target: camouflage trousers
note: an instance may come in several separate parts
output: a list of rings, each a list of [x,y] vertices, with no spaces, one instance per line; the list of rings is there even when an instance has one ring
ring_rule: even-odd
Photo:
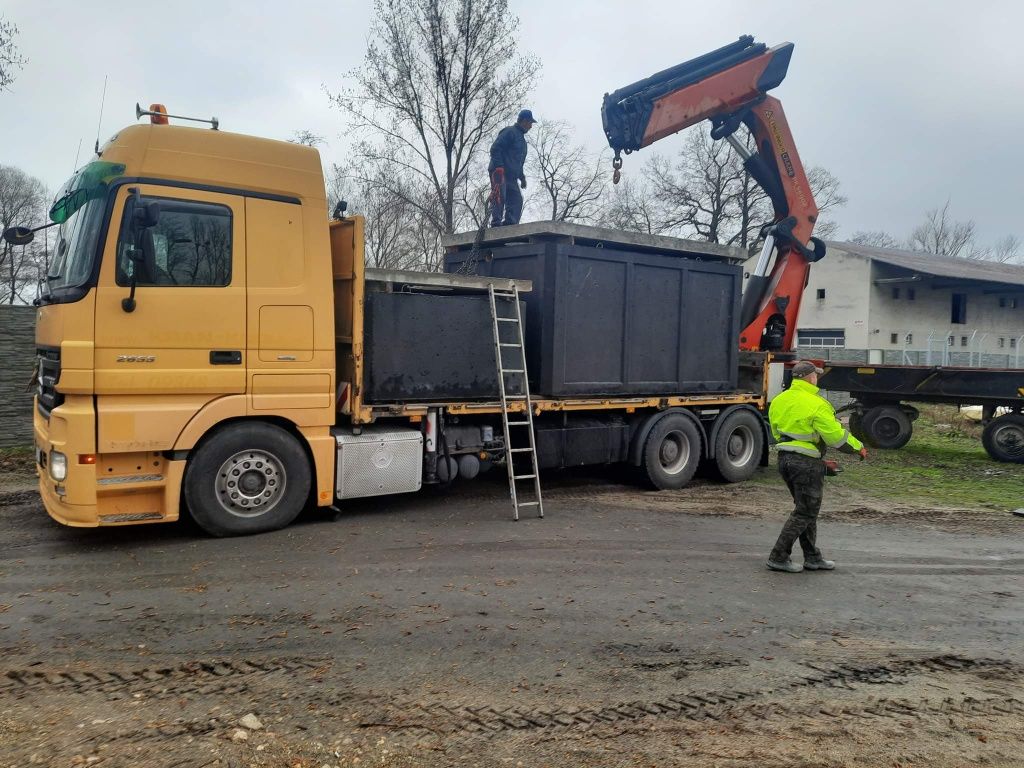
[[[770,555],[772,561],[783,562],[789,559],[794,543],[799,540],[805,560],[821,559],[822,555],[816,546],[817,520],[822,502],[825,467],[822,460],[796,453],[780,451],[778,464],[780,473],[793,497],[795,507],[785,524]]]

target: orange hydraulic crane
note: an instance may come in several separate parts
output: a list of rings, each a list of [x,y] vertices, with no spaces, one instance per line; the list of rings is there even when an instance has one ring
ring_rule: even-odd
[[[825,256],[825,243],[811,236],[818,211],[780,102],[766,93],[783,82],[794,46],[789,42],[770,48],[745,35],[736,42],[605,95],[602,110],[603,126],[614,155],[614,179],[617,184],[622,163],[621,157],[704,120],[712,120],[711,138],[728,141],[744,162],[745,168],[771,199],[775,217],[764,230],[764,245],[744,293],[741,311],[740,349],[748,350],[792,351],[796,322],[811,263]],[[755,138],[756,150],[751,153],[735,133],[743,123]],[[768,267],[774,252],[778,251],[770,273]]]

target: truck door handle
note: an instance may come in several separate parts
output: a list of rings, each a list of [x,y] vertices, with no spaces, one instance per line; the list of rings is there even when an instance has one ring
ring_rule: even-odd
[[[242,356],[241,351],[233,350],[215,350],[210,352],[210,363],[213,365],[234,365],[241,364],[242,360]]]

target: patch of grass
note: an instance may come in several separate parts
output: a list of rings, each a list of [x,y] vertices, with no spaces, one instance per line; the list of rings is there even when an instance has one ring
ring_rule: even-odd
[[[981,425],[967,419],[952,406],[922,406],[920,418],[914,422],[914,435],[906,447],[896,451],[869,449],[870,459],[863,463],[855,457],[830,452],[829,457],[840,460],[843,472],[836,480],[845,489],[877,500],[954,507],[988,508],[1004,510],[1024,507],[1024,465],[998,463],[989,458],[981,444]],[[773,483],[781,481],[774,472],[758,474],[759,482]]]

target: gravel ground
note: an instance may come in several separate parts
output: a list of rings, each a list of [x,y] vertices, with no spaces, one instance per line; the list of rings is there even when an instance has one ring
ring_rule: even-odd
[[[246,539],[208,540],[186,525],[92,530],[65,529],[49,520],[33,491],[0,492],[0,766],[217,766],[900,766],[1020,765],[1024,746],[1024,560],[1023,519],[986,509],[889,508],[829,486],[819,535],[821,547],[840,564],[835,572],[786,575],[767,572],[763,562],[788,506],[778,487],[755,482],[730,487],[702,482],[681,492],[648,493],[614,479],[573,473],[549,481],[545,519],[512,522],[502,482],[479,482],[447,497],[428,494],[351,504],[336,521],[314,512],[286,531]]]

